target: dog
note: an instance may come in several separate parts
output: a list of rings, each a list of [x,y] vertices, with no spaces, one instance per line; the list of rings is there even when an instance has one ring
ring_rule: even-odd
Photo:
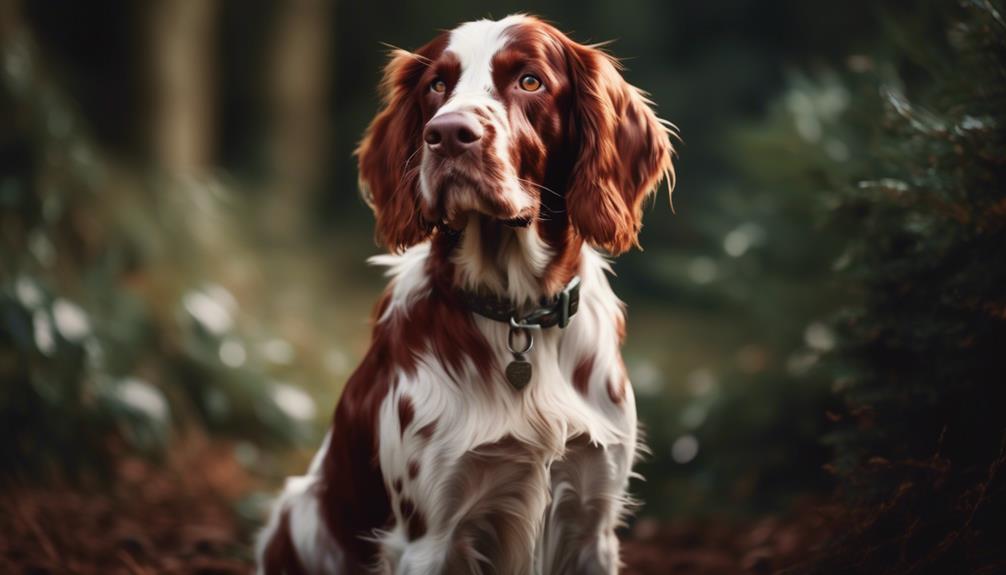
[[[658,119],[644,94],[623,80],[617,62],[597,46],[579,44],[535,16],[515,15],[500,20],[471,21],[441,35],[414,52],[395,49],[383,75],[383,105],[357,148],[361,193],[376,215],[376,239],[392,253],[370,260],[386,269],[391,282],[377,306],[369,351],[345,385],[328,434],[305,476],[289,478],[258,541],[260,573],[387,573],[614,574],[620,565],[616,531],[632,503],[627,491],[639,445],[634,397],[619,349],[625,335],[624,309],[608,283],[609,264],[599,249],[613,257],[637,245],[642,203],[664,179],[673,190],[672,126]]]

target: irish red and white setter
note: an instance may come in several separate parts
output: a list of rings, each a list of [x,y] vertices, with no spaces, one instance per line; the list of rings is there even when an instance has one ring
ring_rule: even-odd
[[[393,253],[371,259],[388,270],[390,284],[377,307],[370,350],[344,388],[329,433],[305,476],[289,478],[258,544],[260,571],[268,574],[445,573],[617,573],[620,547],[615,532],[629,504],[627,489],[638,447],[635,402],[619,349],[624,336],[624,308],[606,281],[609,265],[597,249],[614,256],[636,245],[643,201],[663,178],[673,179],[670,133],[642,93],[622,79],[617,62],[596,47],[578,44],[542,20],[518,14],[496,21],[472,21],[442,34],[415,52],[394,51],[383,81],[384,106],[369,127],[358,149],[361,192],[376,214],[378,240]]]

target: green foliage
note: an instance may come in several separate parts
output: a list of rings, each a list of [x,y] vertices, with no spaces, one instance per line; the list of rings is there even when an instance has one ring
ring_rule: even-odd
[[[156,175],[130,172],[106,158],[88,137],[85,125],[41,64],[31,40],[23,34],[11,38],[3,48],[4,74],[0,97],[0,113],[10,121],[0,140],[0,230],[0,417],[7,423],[0,444],[0,473],[33,474],[101,470],[106,457],[131,449],[156,455],[177,434],[200,428],[254,440],[289,443],[310,431],[297,407],[308,400],[292,388],[274,385],[253,345],[270,340],[268,329],[249,330],[234,296],[212,280],[216,249],[241,240],[229,212],[240,214],[241,207],[219,183],[169,181]]]
[[[704,214],[700,227],[702,249],[684,250],[662,269],[660,293],[673,292],[678,300],[712,320],[719,335],[702,335],[707,345],[723,345],[730,355],[699,367],[685,376],[683,385],[639,406],[641,415],[650,424],[648,438],[655,455],[643,469],[654,485],[642,485],[649,509],[676,512],[735,512],[775,510],[810,492],[825,493],[831,483],[822,468],[830,459],[830,450],[819,441],[828,428],[827,412],[837,406],[828,376],[813,368],[835,346],[835,336],[826,322],[847,298],[833,279],[833,267],[845,241],[841,231],[826,226],[828,190],[848,180],[851,170],[860,160],[853,136],[842,125],[849,114],[849,92],[835,73],[812,78],[793,73],[784,92],[761,121],[735,126],[728,135],[728,153],[739,176],[720,196],[716,209]],[[680,450],[692,440],[701,448],[694,460],[681,461]]]
[[[957,59],[954,71],[907,92],[911,87],[884,86],[881,93],[886,109],[872,150],[871,177],[844,193],[838,215],[844,228],[856,222],[861,232],[849,245],[846,270],[863,288],[863,305],[850,310],[842,325],[845,338],[841,354],[853,364],[854,373],[842,381],[846,396],[857,406],[867,406],[872,424],[841,442],[851,456],[865,446],[883,447],[884,458],[926,458],[952,446],[965,466],[982,461],[999,452],[1003,419],[993,415],[1001,389],[1001,344],[1006,333],[1006,269],[998,255],[1006,235],[1004,114],[1006,110],[1006,61],[1002,59],[1006,28],[992,5],[976,1],[964,21],[950,30],[949,42]]]
[[[735,346],[736,357],[711,361],[659,396],[642,398],[640,408],[654,453],[642,470],[651,480],[641,487],[648,509],[672,512],[777,508],[788,496],[828,487],[820,466],[839,477],[845,495],[858,504],[847,519],[856,527],[832,557],[815,567],[825,572],[862,569],[864,565],[900,564],[939,570],[956,561],[977,566],[992,541],[992,518],[1002,514],[1002,466],[1006,424],[1000,413],[1004,397],[999,351],[1004,338],[1006,268],[997,253],[1004,241],[1003,118],[1004,104],[1003,21],[991,4],[975,1],[959,12],[940,7],[914,15],[892,12],[886,20],[890,29],[868,53],[848,56],[845,71],[792,75],[763,120],[733,129],[728,148],[740,177],[717,196],[716,210],[706,210],[689,247],[661,255],[654,290],[701,314],[708,328],[679,312],[677,329],[713,341],[702,329],[724,332],[723,347]],[[701,448],[693,459],[677,463],[671,455],[684,437]],[[731,235],[757,239],[729,246]]]
[[[928,49],[909,52],[896,72],[876,79],[881,89],[863,93],[861,108],[882,110],[869,125],[860,125],[870,142],[858,185],[842,189],[834,221],[840,229],[855,230],[842,261],[846,276],[858,287],[861,304],[847,309],[837,324],[841,345],[831,362],[841,394],[848,404],[844,423],[829,438],[837,450],[835,468],[844,480],[849,495],[862,506],[849,542],[821,572],[847,572],[865,564],[899,573],[975,572],[980,566],[1005,565],[1001,547],[1004,486],[1001,469],[1006,449],[1002,346],[1006,339],[1006,272],[1001,251],[1006,241],[1006,29],[1001,4],[978,0],[964,3],[943,36],[920,33],[928,28],[902,28],[901,41]]]

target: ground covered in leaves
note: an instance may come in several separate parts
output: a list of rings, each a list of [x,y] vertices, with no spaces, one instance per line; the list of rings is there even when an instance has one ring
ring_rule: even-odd
[[[137,458],[123,458],[107,480],[90,479],[62,485],[35,486],[22,481],[0,488],[0,573],[151,574],[179,574],[184,573],[231,574],[251,572],[250,527],[238,518],[234,505],[254,484],[232,456],[233,449],[204,444],[171,453],[167,460],[155,465]]]
[[[834,532],[836,510],[810,502],[795,505],[794,511],[783,516],[771,515],[743,520],[722,518],[718,519],[669,521],[664,523],[645,518],[637,521],[623,542],[622,555],[626,565],[622,575],[717,575],[785,573],[794,574],[801,572],[800,566],[815,556],[822,546],[829,543]]]
[[[236,510],[251,492],[261,488],[234,459],[232,447],[199,443],[172,452],[165,461],[155,464],[132,457],[122,458],[108,479],[41,486],[24,481],[6,484],[0,492],[0,573],[158,574],[167,573],[235,574],[252,572],[251,543],[256,525]],[[804,510],[785,517],[772,516],[742,521],[685,521],[662,523],[652,519],[640,519],[624,534],[625,575],[774,573],[797,563],[830,535],[825,515],[808,505]]]

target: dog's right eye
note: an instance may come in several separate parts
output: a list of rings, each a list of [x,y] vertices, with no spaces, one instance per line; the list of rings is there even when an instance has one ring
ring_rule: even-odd
[[[431,82],[430,87],[430,91],[437,93],[443,93],[446,91],[447,87],[446,83],[440,78],[436,78]]]
[[[529,92],[535,92],[543,87],[543,83],[537,76],[530,74],[525,74],[520,79],[519,84],[522,90]]]

